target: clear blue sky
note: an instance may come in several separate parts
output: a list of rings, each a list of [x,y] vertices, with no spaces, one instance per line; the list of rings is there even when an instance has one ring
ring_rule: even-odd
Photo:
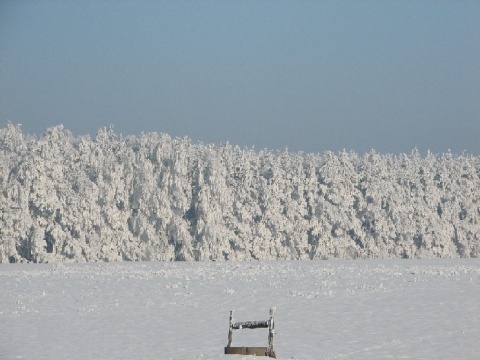
[[[0,5],[0,125],[21,123],[23,132],[41,134],[49,127],[61,123],[76,135],[95,134],[98,128],[113,124],[117,133],[131,135],[153,131],[214,143],[226,142],[249,147],[310,152],[353,150],[362,154],[372,149],[382,153],[410,152],[416,146],[423,154],[427,151],[480,154],[480,1],[412,1],[110,1],[106,0],[58,1],[37,0],[31,1],[1,0]]]

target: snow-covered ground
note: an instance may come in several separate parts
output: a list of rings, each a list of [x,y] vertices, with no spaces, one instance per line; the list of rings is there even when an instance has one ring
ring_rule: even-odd
[[[401,260],[213,262],[174,262],[70,264],[20,264],[0,265],[0,359],[246,359],[251,357],[222,354],[227,341],[229,310],[234,309],[236,321],[267,320],[270,306],[276,305],[274,349],[280,359],[480,359],[480,260],[476,259],[436,260]],[[266,346],[268,330],[264,329],[233,331],[233,346]]]

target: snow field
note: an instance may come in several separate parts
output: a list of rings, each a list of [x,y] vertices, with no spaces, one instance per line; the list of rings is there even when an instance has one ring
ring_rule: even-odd
[[[227,341],[229,310],[235,310],[235,321],[267,320],[270,306],[276,305],[274,349],[280,359],[479,359],[480,353],[480,261],[476,259],[450,259],[446,260],[404,260],[204,262],[167,262],[72,264],[20,264],[0,265],[0,359],[247,359],[252,357],[222,354]],[[264,329],[249,330],[234,330],[232,346],[266,346],[268,330]]]

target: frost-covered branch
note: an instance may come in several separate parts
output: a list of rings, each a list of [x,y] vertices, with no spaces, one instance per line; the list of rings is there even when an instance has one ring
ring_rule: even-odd
[[[448,153],[423,157],[415,149],[411,154],[383,155],[373,151],[362,156],[351,152],[312,154],[260,151],[230,145],[194,144],[186,138],[173,138],[164,134],[149,133],[125,138],[115,134],[112,127],[99,130],[97,137],[75,137],[61,126],[51,128],[38,138],[24,135],[19,126],[9,124],[0,131],[0,263],[26,261],[40,262],[77,261],[297,259],[479,257],[480,250],[480,158],[475,156]]]

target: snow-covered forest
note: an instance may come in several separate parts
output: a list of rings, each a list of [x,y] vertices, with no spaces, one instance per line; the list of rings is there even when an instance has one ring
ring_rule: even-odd
[[[100,129],[95,138],[74,136],[60,125],[49,129],[40,137],[23,134],[19,126],[8,124],[0,132],[0,263],[31,261],[36,262],[148,260],[202,260],[382,258],[480,257],[480,157],[447,153],[439,155],[429,154],[423,157],[415,149],[409,154],[380,154],[374,151],[361,155],[351,152],[309,154],[241,148],[227,143],[219,145],[195,143],[186,138],[173,138],[164,134],[151,133],[125,137],[115,133],[113,128]]]

